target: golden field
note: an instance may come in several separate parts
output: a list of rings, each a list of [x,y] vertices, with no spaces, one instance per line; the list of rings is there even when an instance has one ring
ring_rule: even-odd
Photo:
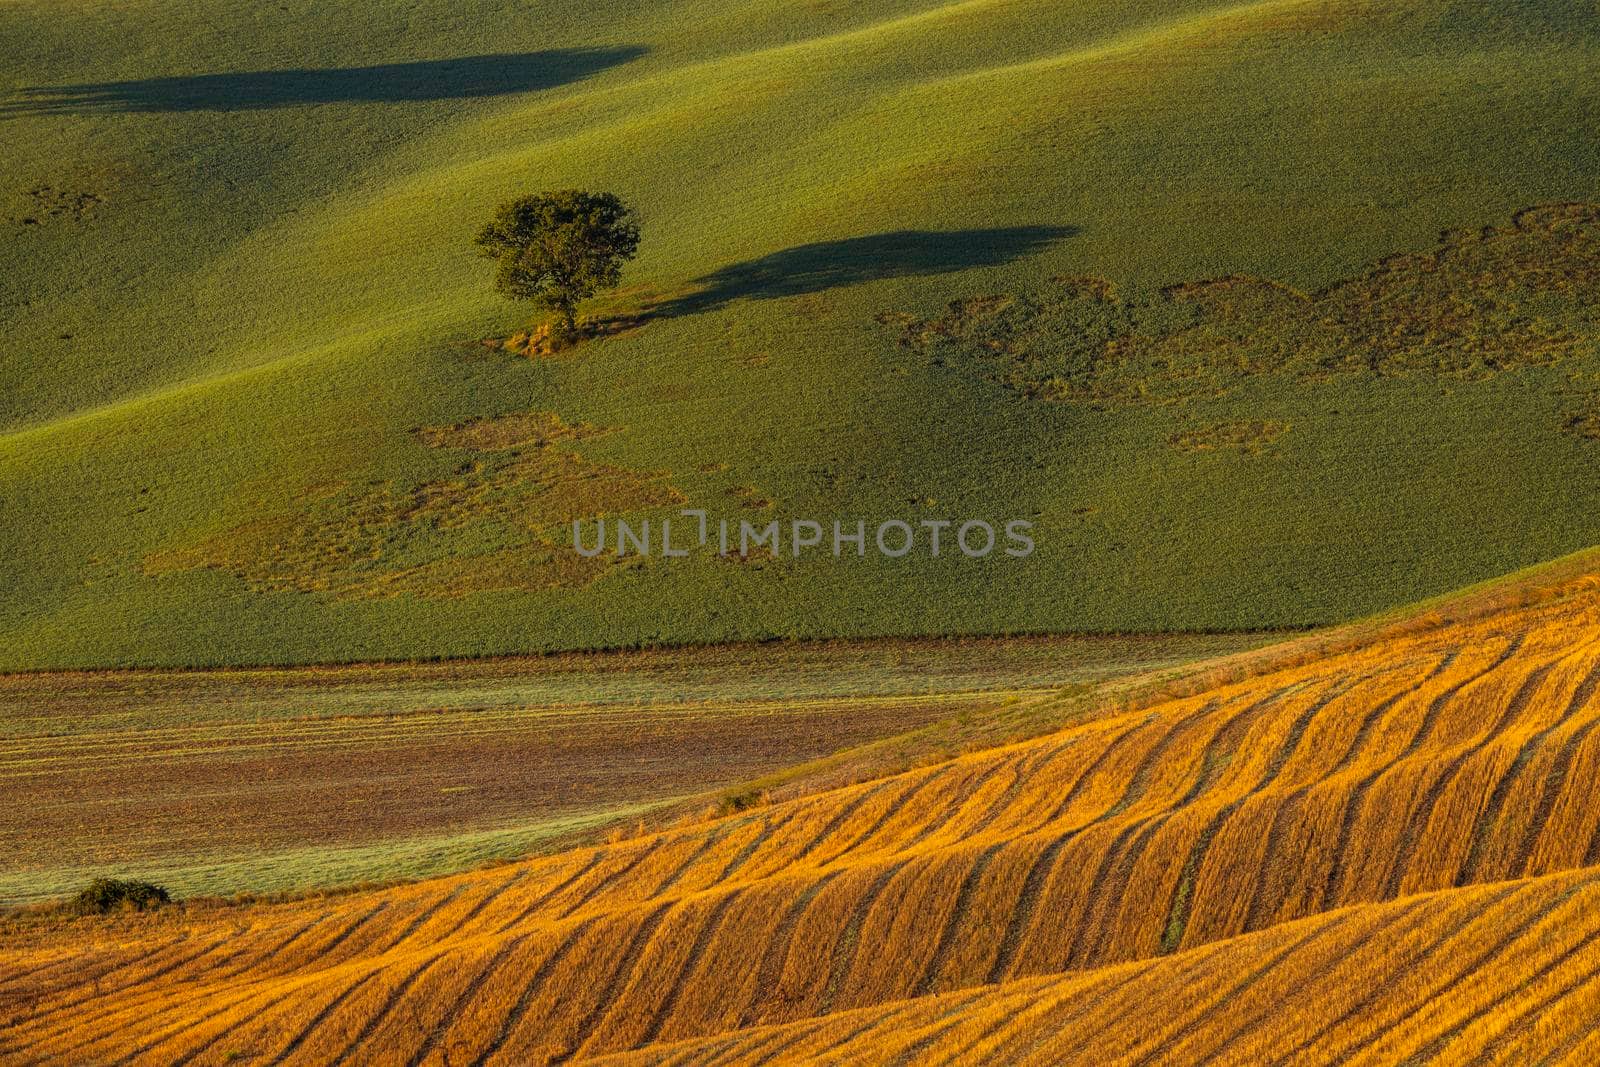
[[[267,1063],[522,1064],[617,1056],[627,1062],[1251,1062],[1594,1062],[1600,995],[1600,870],[1600,594],[1591,578],[1571,576],[1516,605],[1486,598],[1339,641],[1260,655],[1249,676],[1194,685],[1195,693],[1096,717],[1063,731],[915,770],[605,845],[411,885],[273,904],[199,906],[93,919],[13,922],[0,955],[0,1058],[13,1063]]]

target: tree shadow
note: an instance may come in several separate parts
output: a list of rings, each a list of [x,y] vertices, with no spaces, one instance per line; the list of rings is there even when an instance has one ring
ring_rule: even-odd
[[[1057,241],[1079,233],[1078,226],[1027,226],[1021,227],[948,231],[902,231],[799,246],[724,268],[695,280],[696,291],[651,307],[650,317],[672,317],[719,309],[738,299],[770,299],[814,293],[849,284],[898,277],[950,273],[976,267],[997,266],[1041,251]]]
[[[270,70],[155,78],[129,81],[21,88],[16,99],[0,104],[0,114],[81,113],[140,113],[259,110],[332,103],[364,102],[385,103],[477,99],[545,89],[573,82],[645,55],[642,45],[482,55],[347,68]]]

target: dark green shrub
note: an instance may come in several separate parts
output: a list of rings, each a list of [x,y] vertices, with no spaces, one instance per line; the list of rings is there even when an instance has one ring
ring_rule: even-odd
[[[105,878],[94,880],[69,902],[69,910],[79,914],[101,914],[120,909],[126,909],[142,911],[159,907],[171,901],[170,894],[163,887],[147,882]]]

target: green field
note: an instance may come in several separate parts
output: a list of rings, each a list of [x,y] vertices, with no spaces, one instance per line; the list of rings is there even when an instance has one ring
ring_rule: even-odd
[[[603,0],[236,4],[9,0],[0,19],[0,669],[401,659],[769,637],[1284,628],[1346,620],[1600,542],[1600,281],[1590,269],[1600,224],[1581,209],[1531,231],[1510,229],[1519,210],[1600,198],[1600,12],[1591,0],[1269,0],[1254,3],[1124,0]],[[527,315],[493,297],[470,235],[508,195],[565,185],[616,191],[640,209],[645,243],[604,314],[646,316],[641,326],[550,360],[481,344],[525,327]],[[1039,548],[1028,560],[683,560],[581,567],[565,544],[571,517],[669,515],[682,505],[738,519],[1031,518]],[[1237,274],[1308,294],[1287,305],[1258,281],[1198,310],[1185,284]],[[1085,358],[1086,336],[1134,353],[1110,372]],[[1450,229],[1447,252],[1383,275],[1385,256],[1432,251]],[[970,297],[1012,295],[998,321]],[[1077,285],[1064,305],[1049,278],[1103,279]]]
[[[241,670],[96,672],[0,676],[0,906],[67,894],[97,876],[152,878],[182,895],[301,890],[438,874],[564,846],[640,822],[695,818],[781,789],[790,795],[1057,726],[1112,687],[1182,674],[1186,664],[1259,646],[1259,635],[795,644],[502,659],[470,663]]]

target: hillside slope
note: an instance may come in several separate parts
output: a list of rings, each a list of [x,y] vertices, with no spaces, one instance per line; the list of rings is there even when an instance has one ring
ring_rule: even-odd
[[[0,9],[8,72],[0,87],[0,589],[0,668],[365,660],[783,636],[1274,628],[1337,622],[1600,542],[1598,289],[1592,270],[1600,193],[1600,15],[1584,1],[1357,0],[880,0],[853,4],[734,0],[421,3],[103,4],[15,0]],[[513,335],[523,318],[493,296],[469,237],[500,199],[562,184],[616,190],[640,208],[646,241],[625,289],[596,311],[646,321],[562,360],[535,360],[478,342]],[[627,567],[579,563],[568,548],[572,518],[666,516],[685,504],[738,520],[1033,519],[1040,549],[1026,560],[900,562],[808,556],[734,565],[706,554]],[[906,347],[904,328],[985,293],[1045,318],[1003,323],[1028,373],[1000,374],[978,357]],[[1083,336],[1120,348],[1153,336],[1165,345],[1114,383],[1084,379]],[[1328,320],[1344,366],[1287,367],[1278,357]],[[1516,238],[1476,243],[1484,226]]]
[[[603,1063],[1021,1063],[1144,1064],[1221,1062],[1281,1065],[1304,1062],[1378,1064],[1448,1062],[1586,1064],[1596,1055],[1594,1020],[1600,1009],[1600,923],[1593,871],[1420,896],[1406,901],[1353,907],[1167,957],[1055,978],[1022,980],[842,1013],[838,1016],[599,1058]]]
[[[1017,1052],[1140,1060],[1175,1051],[1288,1056],[1313,1049],[1391,1060],[1402,1047],[1443,1058],[1578,1045],[1592,1025],[1597,972],[1592,881],[1600,856],[1600,813],[1591,802],[1600,772],[1600,582],[1570,575],[1525,606],[1416,618],[1355,646],[1031,741],[705,823],[489,871],[340,898],[25,929],[6,952],[1,991],[10,1057],[208,1063],[246,1056],[298,1062],[529,1063],[643,1050],[664,1060],[721,1050],[734,1062],[816,1054],[944,1052],[958,1059]],[[1100,1028],[1093,1018],[1158,989],[1174,990],[1173,1010],[1155,1025]],[[1304,1010],[1263,1017],[1279,981],[1300,987]],[[1351,979],[1383,973],[1393,989]]]

